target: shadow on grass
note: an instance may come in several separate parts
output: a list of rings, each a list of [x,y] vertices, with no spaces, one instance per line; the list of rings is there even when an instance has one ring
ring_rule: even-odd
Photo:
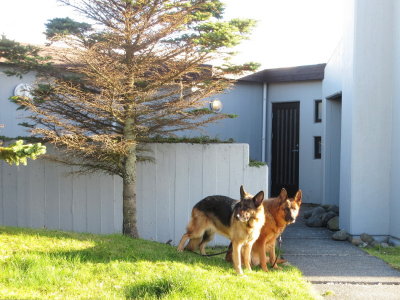
[[[160,299],[171,293],[174,289],[174,281],[167,279],[158,279],[156,280],[143,282],[139,284],[134,285],[127,287],[125,291],[125,295],[127,299],[137,299],[152,298],[156,298]]]
[[[224,260],[222,255],[218,257],[202,257],[201,255],[191,252],[177,252],[176,247],[152,241],[140,239],[135,239],[121,235],[116,234],[110,235],[100,235],[49,230],[43,229],[26,229],[11,227],[0,227],[0,234],[12,235],[16,236],[21,235],[31,235],[39,238],[42,237],[51,238],[57,240],[62,240],[69,239],[79,241],[88,241],[94,244],[95,246],[77,250],[69,250],[65,251],[48,249],[48,251],[28,250],[24,250],[25,253],[40,254],[46,254],[53,258],[77,262],[106,263],[114,261],[136,262],[139,261],[162,262],[179,262],[187,264],[202,264],[212,267],[219,267],[225,269],[232,269],[231,265]]]
[[[100,235],[59,231],[46,230],[42,229],[37,230],[33,229],[25,229],[9,227],[0,227],[0,234],[17,235],[31,235],[39,238],[41,237],[52,238],[62,240],[68,239],[80,241],[89,241],[95,245],[84,249],[63,251],[48,249],[48,251],[28,250],[24,250],[24,252],[41,255],[47,255],[56,259],[85,263],[85,262],[105,264],[115,261],[124,262],[133,262],[146,261],[154,263],[161,262],[174,262],[183,263],[187,265],[194,265],[201,264],[203,269],[214,268],[216,267],[222,270],[234,273],[231,263],[226,262],[224,258],[224,254],[212,257],[204,257],[196,253],[187,251],[181,252],[177,252],[176,247],[157,242],[140,239],[135,239],[125,236],[116,234],[110,235]],[[219,252],[226,249],[224,246],[211,251],[207,250],[208,253]],[[156,282],[154,286],[169,286],[164,283]],[[258,266],[253,270],[261,270]]]

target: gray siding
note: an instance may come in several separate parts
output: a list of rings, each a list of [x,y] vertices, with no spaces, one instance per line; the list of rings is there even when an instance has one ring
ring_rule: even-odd
[[[28,166],[10,166],[2,161],[0,171],[0,209],[0,224],[10,226],[57,229],[81,232],[104,233],[121,232],[121,213],[117,214],[118,222],[114,222],[114,207],[122,207],[116,202],[121,202],[121,195],[114,195],[113,191],[115,183],[119,178],[98,174],[90,176],[72,176],[67,174],[73,169],[65,166],[42,160],[30,161]]]
[[[8,100],[8,98],[14,95],[14,90],[17,85],[21,83],[31,83],[35,81],[35,74],[31,73],[24,75],[22,80],[14,76],[8,77],[2,72],[7,69],[3,66],[0,66],[0,124],[4,124],[6,126],[4,128],[0,128],[0,136],[14,137],[19,136],[26,136],[27,134],[24,128],[17,124],[24,121],[24,116],[26,116],[27,112],[20,110],[16,110],[17,105]]]
[[[213,137],[217,137],[224,140],[231,138],[238,143],[246,143],[250,145],[250,155],[251,159],[261,160],[262,156],[262,107],[263,85],[259,83],[241,82],[237,82],[232,89],[228,90],[223,94],[213,97],[212,99],[216,98],[222,101],[223,105],[222,113],[233,114],[239,115],[234,119],[226,119],[210,124],[201,131],[188,134],[189,135],[207,135]]]

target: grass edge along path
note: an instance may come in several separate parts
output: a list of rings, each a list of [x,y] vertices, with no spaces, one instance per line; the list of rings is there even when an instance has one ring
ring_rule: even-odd
[[[377,257],[381,259],[387,263],[392,267],[400,271],[400,246],[394,247],[389,247],[385,248],[380,246],[375,246],[377,247],[367,248],[363,248],[363,250],[367,252],[369,254]]]
[[[188,252],[178,253],[175,247],[151,241],[130,238],[120,235],[97,235],[45,230],[26,229],[0,226],[0,298],[15,299],[81,299],[85,298],[108,299],[315,299],[310,283],[303,279],[299,270],[289,265],[282,270],[265,273],[258,268],[251,272],[245,271],[246,276],[237,276],[230,265],[224,261],[223,257],[207,258]]]

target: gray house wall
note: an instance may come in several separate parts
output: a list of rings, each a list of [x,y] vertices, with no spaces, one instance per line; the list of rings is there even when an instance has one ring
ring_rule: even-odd
[[[0,136],[14,137],[27,135],[23,127],[22,127],[17,124],[23,122],[24,117],[27,113],[22,110],[16,110],[17,105],[8,100],[9,97],[14,95],[14,90],[17,85],[21,83],[31,83],[35,81],[35,73],[30,73],[23,76],[23,79],[13,76],[10,77],[5,75],[3,72],[6,68],[0,65],[0,124],[7,125],[3,128],[0,128]]]
[[[331,204],[339,206],[340,192],[340,167],[341,145],[342,102],[341,99],[342,86],[343,52],[343,42],[341,41],[335,50],[325,68],[325,77],[322,83],[323,97],[323,127],[324,141],[322,149],[323,165],[323,191],[322,204]],[[342,214],[346,214],[343,210]]]
[[[400,238],[400,222],[398,216],[400,205],[398,194],[398,187],[400,180],[400,122],[398,116],[400,112],[400,89],[398,83],[400,79],[400,3],[396,0],[352,0],[346,2],[346,23],[344,29],[343,43],[326,67],[324,83],[324,97],[328,98],[333,93],[342,91],[340,109],[335,112],[342,118],[335,122],[340,125],[340,180],[339,193],[340,215],[339,226],[353,235],[358,235],[364,232],[375,235],[389,235]],[[337,157],[332,157],[334,142],[326,145],[331,150],[325,152],[325,191],[329,190],[330,179],[329,166],[339,163]],[[333,117],[334,102],[327,100],[325,114]],[[327,119],[325,134],[331,136],[335,124]]]
[[[322,80],[311,80],[307,81],[265,84],[264,92],[264,84],[240,81],[235,84],[234,88],[218,96],[224,105],[223,112],[228,113],[239,114],[239,118],[223,120],[217,123],[208,125],[201,133],[211,136],[216,136],[223,139],[233,138],[237,142],[250,144],[250,158],[258,160],[262,160],[263,127],[265,126],[265,161],[271,166],[271,137],[272,103],[296,101],[300,102],[300,124],[299,167],[299,186],[303,191],[303,198],[306,203],[322,203],[322,159],[314,159],[314,136],[323,136],[323,119],[321,123],[314,123],[314,101],[322,99]],[[265,123],[263,125],[263,98],[265,94]]]
[[[392,143],[391,150],[392,161],[391,168],[391,179],[390,186],[391,190],[390,201],[390,235],[400,238],[400,219],[399,215],[400,209],[399,186],[400,180],[400,120],[399,116],[400,112],[400,87],[398,83],[400,82],[400,1],[393,1],[393,12],[394,16],[393,21],[393,84],[392,125],[393,127],[391,139]]]
[[[223,140],[233,138],[235,142],[250,144],[250,158],[261,161],[262,157],[262,108],[263,86],[259,83],[254,83],[238,82],[232,89],[228,90],[223,94],[218,95],[214,98],[220,99],[223,104],[222,113],[235,114],[239,117],[232,119],[225,119],[209,125],[199,132],[195,132],[190,134],[204,134],[213,137],[217,137]]]

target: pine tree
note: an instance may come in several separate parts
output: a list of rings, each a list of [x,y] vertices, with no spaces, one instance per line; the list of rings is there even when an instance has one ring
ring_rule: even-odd
[[[29,54],[40,62],[33,66],[42,80],[32,92],[33,99],[17,97],[13,99],[17,104],[29,110],[32,133],[57,146],[63,153],[62,160],[67,163],[80,166],[85,171],[99,170],[121,176],[123,180],[123,234],[138,238],[136,222],[136,162],[145,158],[144,143],[157,136],[168,137],[179,131],[196,129],[207,124],[229,116],[216,113],[204,107],[207,99],[226,90],[232,83],[227,75],[255,69],[256,64],[233,65],[228,62],[233,53],[229,50],[247,37],[255,23],[251,20],[234,19],[229,21],[222,21],[224,8],[220,0],[61,0],[63,4],[73,7],[92,23],[80,23],[67,18],[52,19],[47,24],[46,36],[55,45],[63,45],[52,58],[55,63],[51,68],[47,59],[40,56],[41,51]],[[223,61],[222,66],[210,66],[211,61]],[[2,54],[0,45],[0,56],[5,56],[6,51]],[[22,57],[19,62],[27,63]]]

